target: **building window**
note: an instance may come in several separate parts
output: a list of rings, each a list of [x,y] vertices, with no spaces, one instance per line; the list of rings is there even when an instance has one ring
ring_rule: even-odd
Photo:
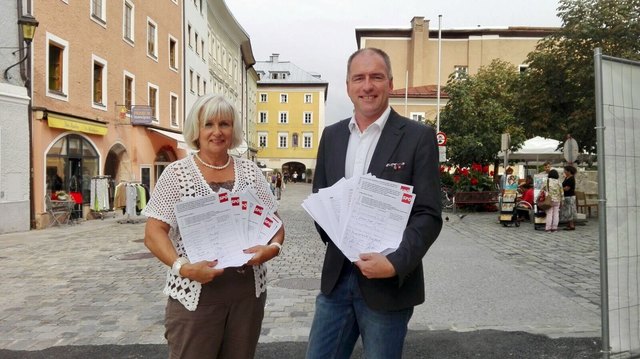
[[[287,148],[288,146],[287,142],[288,140],[288,133],[284,132],[285,133],[278,133],[278,148]]]
[[[171,37],[169,39],[169,65],[172,69],[177,70],[178,67],[177,62],[177,41],[175,38]]]
[[[468,66],[454,66],[454,78],[457,79],[462,78],[466,78],[468,75]]]
[[[123,35],[124,39],[128,40],[129,42],[134,43],[134,18],[135,20],[134,11],[134,5],[129,0],[125,0],[124,4],[123,15]]]
[[[106,0],[91,0],[90,5],[91,17],[92,19],[97,21],[102,24],[106,24],[106,17],[105,4]]]
[[[415,121],[422,122],[424,122],[425,118],[425,112],[410,112],[410,118]]]
[[[93,61],[92,86],[93,84],[92,93],[93,106],[101,109],[106,109],[107,97],[107,63],[102,59],[94,55],[92,55]]]
[[[525,73],[527,70],[529,66],[527,65],[522,65],[522,64],[518,66],[519,72],[521,75]]]
[[[194,47],[192,45],[192,28],[190,24],[189,24],[187,28],[187,39],[188,47],[190,48]]]
[[[264,111],[261,111],[259,114],[259,123],[267,123],[268,121],[268,112]]]
[[[203,80],[203,95],[206,95],[207,93],[207,82]]]
[[[260,148],[266,148],[267,146],[267,140],[268,134],[265,132],[259,132],[258,135],[258,143]]]
[[[205,45],[204,40],[201,40],[200,43],[201,52],[201,56],[202,60],[205,60]]]
[[[136,103],[134,102],[135,96],[134,90],[135,88],[135,84],[133,75],[125,73],[124,78],[124,97],[123,101],[127,111],[127,113],[130,113],[132,106]]]
[[[178,97],[176,94],[172,93],[170,95],[170,118],[171,126],[176,127],[178,127]]]
[[[68,44],[66,41],[51,36],[48,40],[48,54],[47,77],[49,94],[60,96],[66,99],[66,95],[68,92],[68,54],[67,50]]]
[[[298,147],[299,139],[298,133],[293,133],[292,138],[292,147]]]
[[[159,122],[158,101],[158,90],[157,86],[150,84],[148,84],[148,105],[151,109],[153,116],[153,121],[155,122]]]
[[[280,94],[280,103],[288,103],[288,94]]]
[[[191,93],[194,94],[194,72],[195,71],[191,70],[189,72],[189,88]]]
[[[312,94],[305,94],[304,97],[304,103],[312,103]]]
[[[304,124],[311,124],[312,122],[312,112],[304,112],[303,115],[303,120]]]
[[[279,113],[279,123],[284,124],[288,123],[288,112],[286,111],[282,111],[280,112]]]
[[[260,96],[260,102],[267,102],[268,98],[267,94],[265,93],[261,93]]]
[[[199,75],[196,75],[196,79],[197,93],[199,97],[201,94],[201,89],[200,85],[201,79]]]
[[[314,133],[303,133],[303,145],[302,147],[307,149],[312,148],[313,134]]]
[[[157,25],[153,21],[149,19],[148,21],[147,38],[147,54],[151,57],[156,60],[158,55],[157,52]]]
[[[194,39],[195,45],[195,52],[198,56],[200,54],[199,43],[199,36],[197,32],[194,33],[195,41]]]

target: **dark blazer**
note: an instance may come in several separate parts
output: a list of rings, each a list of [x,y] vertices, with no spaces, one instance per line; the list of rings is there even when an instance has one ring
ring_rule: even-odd
[[[353,267],[359,278],[359,284],[363,297],[370,308],[378,310],[397,310],[409,308],[425,301],[422,259],[439,234],[442,226],[438,153],[434,128],[400,116],[392,109],[375,149],[368,171],[376,177],[414,186],[415,199],[413,208],[399,248],[387,256],[398,274],[394,277],[385,279],[368,279],[361,274],[357,266]],[[345,176],[345,161],[350,133],[348,127],[350,119],[346,119],[325,128],[319,145],[316,168],[313,183],[313,192],[332,185]],[[327,248],[322,272],[321,291],[325,294],[330,294],[335,286],[344,265],[352,265],[333,243],[322,229],[316,225],[323,241],[327,244]]]

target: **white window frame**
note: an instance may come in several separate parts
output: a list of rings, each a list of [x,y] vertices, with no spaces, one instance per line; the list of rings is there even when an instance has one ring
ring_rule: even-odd
[[[156,91],[155,100],[156,105],[155,112],[153,115],[154,120],[151,121],[156,124],[160,122],[160,106],[159,95],[160,91],[159,90],[159,86],[156,85],[152,83],[148,82],[147,85],[147,104],[149,105],[150,101],[149,94],[149,89],[153,87]]]
[[[264,124],[268,123],[268,111],[261,111],[259,112],[258,123],[260,124]],[[264,122],[262,118],[264,114]]]
[[[100,25],[106,28],[106,20],[107,22],[106,14],[107,16],[106,9],[106,4],[107,0],[101,0],[100,5],[100,9],[98,9],[94,8],[94,0],[89,0],[90,14],[90,19]]]
[[[310,93],[305,93],[304,96],[304,103],[308,104],[313,103],[313,95]]]
[[[288,132],[278,132],[278,148],[288,148]],[[284,146],[282,146],[282,141],[284,138]]]
[[[462,65],[457,65],[455,66],[454,67],[454,78],[456,79],[460,78],[460,74],[463,73],[466,75],[470,74],[469,73],[469,69],[468,66]]]
[[[195,51],[196,55],[200,56],[199,41],[199,36],[197,30],[195,33],[194,31],[194,35]]]
[[[149,17],[147,17],[147,24],[146,35],[147,39],[146,48],[146,52],[147,56],[157,62],[158,62],[158,28],[157,24],[154,20]],[[155,28],[153,41],[154,45],[153,54],[149,54],[149,27],[151,24]]]
[[[135,84],[136,82],[135,75],[125,70],[123,72],[123,83],[122,92],[123,96],[122,100],[124,106],[126,103],[126,78],[128,77],[132,79],[131,102],[131,107],[135,106],[136,93],[135,92],[136,87]],[[127,108],[127,116],[131,116],[130,115],[131,108]]]
[[[410,112],[410,116],[409,118],[415,121],[420,121],[420,120],[419,116],[420,118],[421,116],[424,121],[426,119],[426,115],[425,112]]]
[[[289,122],[289,116],[288,111],[279,111],[278,122],[280,124],[288,124]]]
[[[266,93],[260,93],[260,100],[259,102],[263,103],[268,102],[268,94]],[[264,101],[263,99],[264,96]]]
[[[108,91],[108,86],[107,82],[108,76],[108,66],[107,61],[92,53],[91,74],[91,84],[92,88],[91,97],[91,105],[94,109],[98,109],[103,111],[107,111],[108,97],[107,99]],[[94,72],[94,68],[95,64],[100,64],[102,67],[101,91],[102,97],[102,103],[98,103],[94,102],[94,98],[95,89],[93,88],[95,84]]]
[[[302,144],[302,148],[308,149],[313,148],[313,132],[303,132]],[[307,146],[307,139],[309,143]]]
[[[168,37],[168,50],[167,48],[168,56],[169,67],[173,72],[178,72],[179,65],[178,54],[180,53],[179,48],[179,44],[178,39],[169,34]],[[175,64],[171,64],[171,41],[175,42],[175,46],[174,50],[175,50],[174,56]]]
[[[201,96],[201,88],[200,83],[201,85],[201,78],[199,74],[196,74],[196,78],[197,94],[199,96]]]
[[[529,67],[529,65],[525,64],[521,64],[517,66],[519,67],[518,68],[519,74],[524,74],[527,70]]]
[[[189,48],[193,48],[192,41],[192,37],[193,29],[191,24],[188,24],[187,27],[187,43]]]
[[[267,148],[268,144],[268,132],[258,132],[258,147],[263,148]],[[261,146],[261,138],[264,138],[264,146]]]
[[[123,0],[123,28],[122,26],[123,34],[123,40],[133,46],[135,42],[135,7],[134,3],[130,0]],[[126,10],[128,6],[131,10],[130,28],[130,32],[128,35],[125,26],[126,22]]]
[[[169,97],[169,104],[170,112],[169,110],[170,122],[170,126],[174,128],[179,128],[180,121],[179,104],[179,99],[178,95],[172,92],[170,92]],[[173,117],[174,109],[175,111],[175,119],[171,117]],[[175,99],[175,109],[174,106],[173,99]]]
[[[303,111],[303,124],[312,124],[313,122],[313,112],[309,111],[305,111],[304,113]],[[307,122],[307,116],[309,116],[309,120]]]
[[[46,97],[49,97],[64,101],[69,101],[69,43],[66,41],[48,32],[46,34],[46,81],[44,81]],[[61,93],[55,92],[49,90],[49,50],[51,43],[61,48],[63,53],[62,58],[62,72],[61,76],[62,86]]]
[[[288,94],[286,93],[280,93],[280,103],[288,103]]]

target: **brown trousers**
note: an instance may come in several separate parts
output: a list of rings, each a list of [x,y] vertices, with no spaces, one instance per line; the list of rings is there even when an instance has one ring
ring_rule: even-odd
[[[223,274],[212,281],[202,286],[202,293],[196,310],[192,312],[188,310],[176,300],[169,298],[166,309],[165,328],[165,335],[169,346],[171,359],[193,359],[209,358],[232,359],[248,359],[254,357],[261,329],[266,299],[266,292],[262,293],[258,299],[255,295],[255,285],[252,267],[246,267],[243,271],[235,268],[226,268]]]

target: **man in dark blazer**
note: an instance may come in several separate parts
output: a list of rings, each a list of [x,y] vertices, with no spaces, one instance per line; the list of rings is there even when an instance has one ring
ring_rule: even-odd
[[[316,311],[309,339],[306,358],[349,358],[357,339],[362,336],[365,358],[400,358],[407,328],[414,306],[425,301],[422,259],[439,234],[442,226],[438,156],[435,131],[430,127],[403,117],[390,108],[388,98],[393,86],[389,56],[380,49],[366,48],[352,53],[347,65],[347,90],[354,107],[354,116],[325,128],[320,142],[312,191],[331,186],[343,177],[348,178],[369,173],[380,178],[414,186],[415,199],[411,214],[400,245],[396,251],[385,256],[379,253],[362,253],[359,260],[352,264],[318,225],[318,230],[327,247],[322,273],[321,292],[316,299]]]

